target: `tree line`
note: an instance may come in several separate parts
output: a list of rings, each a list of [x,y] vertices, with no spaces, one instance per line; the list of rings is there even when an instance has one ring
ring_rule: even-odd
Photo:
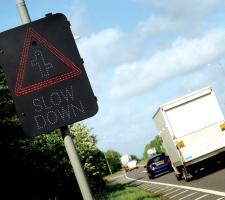
[[[162,144],[163,142],[162,143],[162,138],[158,135],[156,135],[154,139],[153,139],[147,144],[146,145],[144,149],[143,157],[144,159],[148,159],[149,158],[148,151],[151,148],[155,148],[156,152],[156,153],[160,153],[165,152],[165,150]]]

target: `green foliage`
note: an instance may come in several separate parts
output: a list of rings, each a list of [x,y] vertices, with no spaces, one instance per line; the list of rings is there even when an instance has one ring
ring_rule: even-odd
[[[22,133],[22,129],[21,129],[19,120],[16,114],[16,111],[13,101],[9,92],[9,89],[6,83],[6,81],[4,77],[4,74],[1,67],[0,68],[0,111],[0,123],[1,133],[7,133],[11,140],[12,137],[10,136],[14,135],[15,130],[15,128],[18,134]],[[1,134],[0,138],[2,136]]]
[[[84,124],[80,123],[76,123],[70,127],[71,134],[75,143],[76,149],[80,157],[80,159],[87,177],[89,183],[91,188],[94,193],[99,193],[104,185],[104,182],[102,177],[108,174],[108,169],[106,161],[103,152],[100,151],[96,146],[97,141],[95,136],[91,135],[90,132],[91,130],[87,128]]]
[[[137,160],[138,162],[139,158],[135,155],[131,155],[131,160]]]
[[[0,102],[0,109],[1,107],[0,116],[0,123],[1,127],[3,127],[13,125],[19,125],[19,121],[16,115],[15,107],[14,106],[13,101],[9,92],[9,90],[6,84],[6,82],[4,78],[4,75],[1,68],[0,69],[0,97],[1,95]]]
[[[75,180],[75,177],[66,152],[62,138],[59,132],[56,131],[50,134],[44,134],[40,135],[35,138],[28,138],[19,141],[20,150],[23,155],[22,161],[28,166],[34,170],[39,173],[39,177],[44,176],[41,174],[48,174],[48,177],[53,177],[54,183],[47,183],[52,186],[51,191],[51,198],[56,197],[64,199],[68,196],[74,195],[77,196],[73,191],[72,187],[74,187],[76,192],[81,193]],[[105,160],[104,155],[96,146],[96,138],[90,134],[90,130],[84,124],[80,123],[76,123],[70,127],[71,135],[74,141],[75,147],[78,153],[90,186],[93,193],[97,197],[104,185],[103,177],[108,173],[108,169]],[[63,193],[67,193],[67,196],[63,195]]]
[[[109,164],[110,168],[113,174],[114,173],[118,171],[121,169],[121,164],[120,159],[121,155],[117,152],[113,150],[107,150],[109,151],[105,152],[105,156]]]
[[[67,156],[63,142],[62,138],[58,131],[54,131],[53,133],[49,134],[42,134],[34,138],[27,138],[23,140],[19,140],[20,150],[21,151],[23,152],[24,156],[22,160],[26,161],[28,166],[29,165],[33,167],[31,168],[40,168],[40,166],[54,173],[55,172],[61,167],[65,167],[65,175],[70,176],[72,175],[72,171]],[[31,158],[35,156],[35,160]]]
[[[16,154],[17,156],[20,155],[20,160],[17,160],[19,169],[23,175],[23,179],[22,184],[28,188],[31,192],[32,198],[43,199],[47,198],[52,199],[57,198],[61,199],[65,199],[69,198],[69,195],[80,195],[79,187],[74,179],[74,175],[72,171],[71,167],[63,142],[61,135],[56,131],[49,134],[43,134],[38,136],[34,138],[27,138],[18,141],[18,150]],[[40,192],[36,195],[35,188],[39,188]],[[32,183],[32,188],[25,182]]]
[[[165,152],[165,150],[162,145],[162,138],[158,135],[146,145],[144,151],[144,157],[145,159],[149,157],[149,155],[147,153],[148,149],[153,148],[151,147],[155,147],[157,153]]]

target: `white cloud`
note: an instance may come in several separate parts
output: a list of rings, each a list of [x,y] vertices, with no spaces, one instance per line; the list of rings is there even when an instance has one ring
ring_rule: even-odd
[[[73,1],[68,5],[67,5],[65,9],[68,14],[68,18],[71,24],[71,28],[74,34],[74,35],[78,35],[81,36],[86,34],[89,32],[91,25],[90,27],[88,16],[88,9],[87,7],[82,1],[78,0],[77,1]]]
[[[225,52],[225,29],[221,28],[222,29],[215,29],[208,32],[201,37],[192,39],[180,38],[176,39],[172,44],[172,47],[163,51],[161,51],[155,54],[148,59],[142,60],[135,62],[124,64],[117,68],[114,74],[114,79],[113,86],[111,89],[111,96],[115,98],[122,98],[131,96],[139,94],[156,86],[163,83],[163,82],[176,76],[184,74],[194,70],[223,56]]]
[[[211,10],[225,6],[225,2],[222,0],[192,0],[186,1],[174,0],[170,0],[170,2],[163,0],[131,0],[138,3],[146,3],[159,8],[163,11],[172,15],[177,15],[175,16],[182,17],[187,16],[191,17],[194,15],[203,15],[207,12]]]
[[[147,108],[143,103],[139,104],[137,99],[131,102],[127,101],[118,103],[115,105],[110,105],[102,107],[100,112],[95,116],[95,120],[94,124],[97,129],[94,128],[94,132],[98,133],[98,144],[100,148],[106,150],[111,148],[123,154],[124,153],[129,152],[137,155],[136,149],[140,149],[138,155],[139,157],[143,151],[146,144],[152,137],[152,133],[148,133],[152,123],[148,121],[150,121],[151,116],[149,113],[151,106],[149,104]],[[140,134],[142,135],[142,139],[140,141]],[[133,145],[125,145],[128,143]],[[135,145],[133,144],[136,140]]]
[[[158,36],[158,34],[163,33],[173,32],[177,31],[176,32],[180,29],[184,27],[184,23],[181,20],[172,18],[168,16],[155,16],[153,15],[141,22],[137,25],[138,32],[144,35],[154,35]]]
[[[142,34],[146,33],[147,34],[154,34],[163,33],[167,34],[172,32],[177,31],[178,35],[182,30],[182,35],[188,34],[189,35],[196,35],[206,30],[216,22],[216,18],[219,14],[223,15],[225,8],[225,2],[222,0],[190,0],[188,1],[172,0],[168,3],[167,1],[163,0],[132,0],[139,3],[147,3],[151,7],[153,14],[147,19],[139,23],[138,27]]]
[[[78,44],[79,46],[80,51],[84,53],[83,54],[88,65],[94,67],[97,72],[101,71],[108,68],[109,63],[110,64],[109,60],[113,62],[115,62],[115,58],[114,56],[117,50],[117,46],[124,34],[117,29],[110,28],[102,31],[96,34],[95,33],[93,34],[89,37],[81,38],[81,39]]]
[[[135,42],[132,42],[132,40],[126,38],[126,35],[117,28],[109,28],[97,33],[93,33],[90,37],[85,37],[80,39],[78,43],[79,49],[81,53],[85,59],[85,65],[92,67],[96,72],[104,72],[108,70],[113,67],[115,68],[118,65],[124,62],[131,61],[137,58],[137,56],[141,53],[136,47]]]

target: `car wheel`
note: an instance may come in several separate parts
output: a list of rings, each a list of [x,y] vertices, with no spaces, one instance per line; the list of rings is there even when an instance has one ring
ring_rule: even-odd
[[[154,176],[151,174],[149,174],[149,179],[154,179]]]

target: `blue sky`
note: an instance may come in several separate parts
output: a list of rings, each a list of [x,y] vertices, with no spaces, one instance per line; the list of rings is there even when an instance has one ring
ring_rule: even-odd
[[[83,121],[87,126],[93,129],[93,133],[97,136],[99,148],[104,151],[112,149],[124,154],[131,154],[142,156],[145,145],[158,134],[151,119],[159,105],[195,90],[212,85],[223,111],[225,111],[225,96],[224,92],[225,82],[224,66],[225,62],[225,2],[221,0],[191,0],[187,1],[173,0],[169,2],[164,0],[89,0],[63,0],[59,1],[47,0],[43,1],[33,0],[27,0],[26,3],[32,20],[36,20],[45,16],[46,13],[55,13],[60,12],[65,14],[71,23],[74,35],[80,35],[77,45],[81,55],[84,59],[84,64],[95,94],[98,98],[99,112],[93,117]],[[0,32],[17,26],[21,24],[14,0],[6,1],[0,0],[2,4],[0,8]]]

